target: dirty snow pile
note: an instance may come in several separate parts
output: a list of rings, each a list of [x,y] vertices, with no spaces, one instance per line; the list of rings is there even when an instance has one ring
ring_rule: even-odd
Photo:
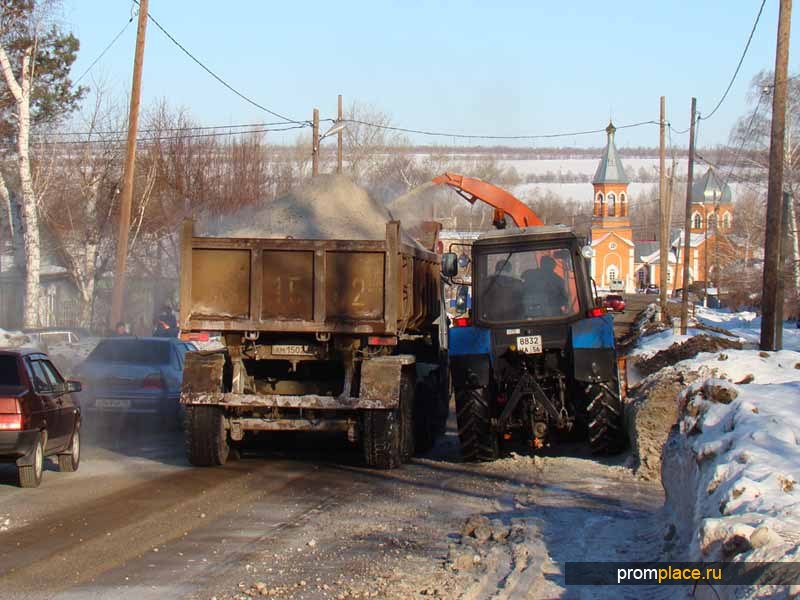
[[[24,347],[30,344],[30,337],[19,331],[8,331],[0,328],[0,348],[15,348]]]
[[[240,208],[233,214],[210,217],[197,223],[195,227],[195,235],[218,237],[369,240],[384,240],[386,236],[386,223],[394,219],[389,211],[363,188],[345,176],[323,175],[293,189],[285,195],[260,205]],[[417,243],[403,231],[404,241],[412,245]]]
[[[57,343],[47,343],[37,340],[35,336],[31,336],[19,331],[8,331],[0,328],[0,348],[35,348],[47,353],[61,373],[68,378],[72,376],[77,366],[84,361],[100,340],[98,337],[82,337],[78,343],[61,342]]]
[[[695,375],[692,382],[677,396],[678,426],[664,448],[662,480],[667,496],[667,507],[686,553],[683,560],[768,562],[777,561],[800,561],[800,407],[800,333],[787,326],[784,331],[784,345],[790,349],[774,352],[761,352],[756,349],[727,349],[720,352],[705,352],[676,364],[675,369]],[[733,330],[747,344],[758,339],[760,322],[753,314],[703,310],[698,311],[698,319]],[[789,592],[764,586],[739,589],[731,585],[714,590],[704,589],[708,597],[761,597],[763,593]],[[663,346],[665,339],[653,339],[654,345]]]

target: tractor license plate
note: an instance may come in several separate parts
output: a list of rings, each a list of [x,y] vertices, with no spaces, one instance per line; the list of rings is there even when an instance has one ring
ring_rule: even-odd
[[[314,355],[309,346],[303,345],[272,345],[272,354],[275,355],[298,356],[312,356]]]
[[[517,350],[522,353],[529,354],[537,354],[542,353],[542,336],[521,336],[517,337]]]

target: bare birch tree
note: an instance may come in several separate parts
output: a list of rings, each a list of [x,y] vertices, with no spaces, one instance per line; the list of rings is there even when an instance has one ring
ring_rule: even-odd
[[[49,25],[46,20],[53,8],[53,3],[30,0],[1,0],[0,5],[0,71],[5,87],[0,98],[0,108],[3,112],[2,128],[15,138],[15,160],[18,179],[20,209],[25,257],[25,274],[23,327],[35,327],[39,320],[39,280],[41,257],[38,205],[31,168],[30,137],[33,123],[54,120],[74,106],[82,92],[72,88],[69,78],[69,68],[75,59],[78,47],[77,39],[70,35],[63,35],[56,25]],[[0,194],[6,204],[12,227],[14,222],[9,189],[4,178],[0,182],[3,190]]]

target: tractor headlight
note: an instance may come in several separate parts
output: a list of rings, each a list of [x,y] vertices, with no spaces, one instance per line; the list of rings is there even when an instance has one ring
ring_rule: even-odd
[[[594,257],[595,256],[595,252],[591,245],[586,245],[581,248],[580,253],[585,259],[590,259]]]

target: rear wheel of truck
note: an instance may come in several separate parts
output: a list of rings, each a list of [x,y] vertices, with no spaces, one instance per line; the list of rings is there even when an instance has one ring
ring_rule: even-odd
[[[403,369],[400,385],[400,405],[397,409],[385,410],[369,410],[364,413],[362,420],[363,445],[366,464],[372,468],[387,470],[397,468],[413,456],[415,448],[414,422],[415,382],[413,370]]]
[[[187,460],[194,466],[219,466],[225,464],[230,454],[230,447],[226,430],[223,409],[213,406],[186,406],[185,439]]]
[[[620,394],[618,381],[615,379],[611,381],[597,384],[590,384],[587,388],[588,403],[586,413],[589,444],[593,454],[612,454],[622,452],[627,446],[627,437],[624,425],[624,406]]]
[[[383,469],[390,469],[397,468],[402,463],[400,414],[398,410],[368,410],[363,416],[363,442],[366,465],[372,468]]]
[[[466,461],[471,462],[496,460],[500,454],[499,441],[497,434],[493,432],[491,426],[490,395],[487,387],[471,388],[455,391],[458,431],[462,457]]]

